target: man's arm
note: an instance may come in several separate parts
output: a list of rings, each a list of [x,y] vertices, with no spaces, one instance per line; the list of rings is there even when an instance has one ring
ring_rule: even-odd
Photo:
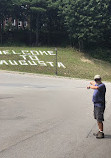
[[[95,81],[91,81],[90,83],[91,85],[86,88],[89,89],[99,89],[99,86],[95,86],[96,82]]]
[[[90,85],[92,86],[88,86],[87,89],[99,89],[99,87],[98,86]]]

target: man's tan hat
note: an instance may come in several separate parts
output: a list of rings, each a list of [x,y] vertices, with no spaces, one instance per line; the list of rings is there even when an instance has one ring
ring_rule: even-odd
[[[99,75],[95,75],[94,77],[94,81],[96,79],[101,79],[101,76]]]

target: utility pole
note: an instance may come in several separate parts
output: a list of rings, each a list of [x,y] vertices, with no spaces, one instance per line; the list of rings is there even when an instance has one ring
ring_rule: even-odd
[[[58,56],[57,48],[55,48],[56,54],[56,75],[58,75],[58,68],[57,70],[58,65],[57,60],[57,54]]]

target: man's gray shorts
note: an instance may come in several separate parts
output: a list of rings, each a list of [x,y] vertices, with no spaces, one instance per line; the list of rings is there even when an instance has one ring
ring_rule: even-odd
[[[104,120],[104,112],[105,108],[103,107],[94,106],[94,118],[99,122],[105,121]]]

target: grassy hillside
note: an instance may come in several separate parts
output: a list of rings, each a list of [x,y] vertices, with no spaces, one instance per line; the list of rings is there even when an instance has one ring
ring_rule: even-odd
[[[58,48],[58,62],[62,62],[62,63],[66,68],[61,67],[59,68],[58,66],[58,75],[61,76],[77,78],[92,79],[95,74],[100,74],[103,78],[104,80],[111,81],[111,64],[107,62],[100,60],[95,59],[86,55],[83,53],[73,49],[74,48]],[[33,65],[19,65],[21,64],[15,65],[10,65],[12,64],[6,65],[7,64],[0,65],[0,69],[3,70],[8,70],[25,72],[38,73],[45,74],[49,74],[54,75],[56,71],[56,56],[54,55],[49,55],[43,54],[45,55],[37,55],[40,61],[44,61],[45,64],[47,64],[47,66],[41,66],[41,64]],[[1,54],[0,55],[0,61],[3,60],[8,61],[9,60],[13,61],[14,60],[18,62],[18,60],[23,60],[23,57],[16,54],[13,54],[12,51],[13,50],[17,53],[21,53],[21,50],[27,50],[30,52],[31,50],[42,51],[54,51],[55,54],[55,48],[51,47],[50,48],[42,47],[37,48],[21,47],[0,47]],[[2,54],[4,50],[8,50],[9,52],[9,54],[5,55],[6,54]],[[50,67],[52,66],[48,63],[46,62],[53,62],[54,67]],[[26,62],[31,59],[27,56]]]

